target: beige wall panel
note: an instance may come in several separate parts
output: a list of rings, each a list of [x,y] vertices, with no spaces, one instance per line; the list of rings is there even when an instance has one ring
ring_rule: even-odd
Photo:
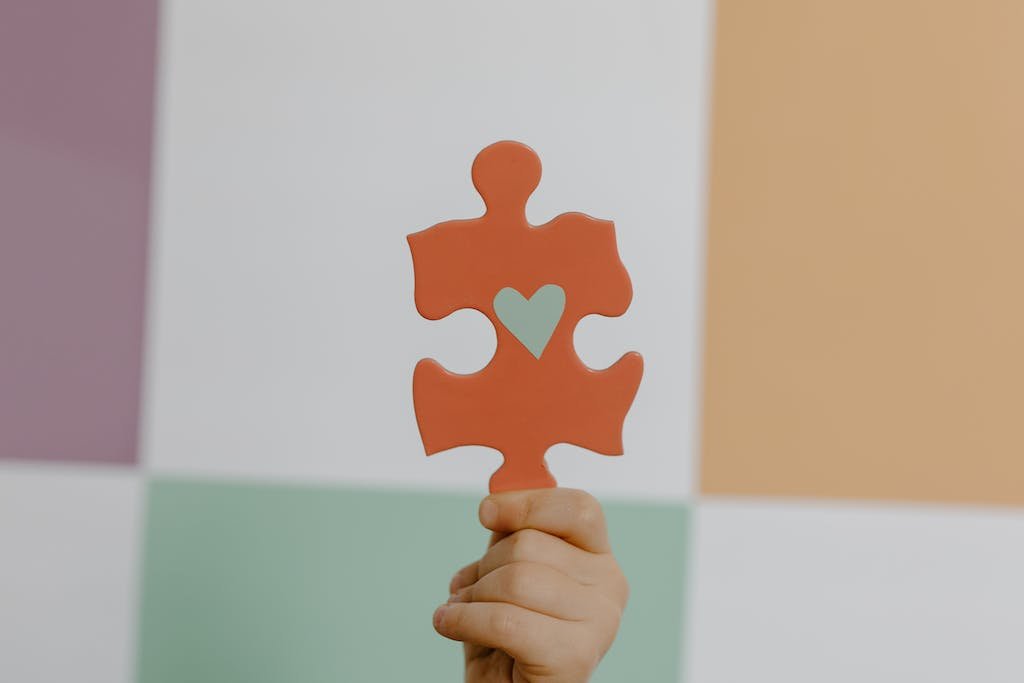
[[[702,490],[707,493],[841,497],[1024,504],[1024,3],[1019,0],[925,1],[896,0],[719,0],[712,133]]]

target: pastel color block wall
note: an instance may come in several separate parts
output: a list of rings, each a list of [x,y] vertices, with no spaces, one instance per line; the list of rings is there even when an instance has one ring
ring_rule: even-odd
[[[625,458],[603,458],[560,444],[547,457],[560,483],[593,491],[605,504],[615,549],[634,590],[619,638],[594,679],[601,681],[1021,681],[1024,619],[1024,420],[1022,209],[1024,10],[1015,2],[934,3],[862,1],[572,2],[316,2],[16,0],[0,8],[0,680],[114,683],[459,680],[462,654],[429,625],[452,572],[481,552],[487,538],[474,513],[499,455],[469,447],[425,458],[411,407],[411,368],[423,356],[463,373],[483,367],[494,350],[494,331],[481,315],[464,311],[436,323],[416,315],[406,234],[483,208],[468,175],[475,152],[497,139],[521,139],[541,154],[545,176],[527,211],[535,225],[570,210],[612,220],[636,296],[624,318],[585,318],[574,341],[582,359],[603,368],[632,348],[645,355],[645,378],[625,426]]]

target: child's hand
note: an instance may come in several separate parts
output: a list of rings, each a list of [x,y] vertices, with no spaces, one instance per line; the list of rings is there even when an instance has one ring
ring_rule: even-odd
[[[481,524],[494,532],[489,548],[480,560],[458,571],[450,584],[451,598],[434,613],[434,628],[442,635],[465,643],[466,683],[579,683],[587,681],[615,637],[628,596],[628,584],[610,550],[603,514],[598,502],[585,492],[565,488],[496,493],[482,500],[479,512]]]

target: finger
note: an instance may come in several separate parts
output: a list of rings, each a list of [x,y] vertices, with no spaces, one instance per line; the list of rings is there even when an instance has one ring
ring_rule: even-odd
[[[559,619],[581,621],[592,615],[602,596],[589,593],[588,589],[555,568],[543,564],[518,562],[503,566],[481,578],[478,582],[462,589],[450,598],[451,603],[467,603],[472,602],[512,604]]]
[[[510,534],[507,532],[492,532],[487,547],[489,548],[499,542]]]
[[[435,630],[442,636],[455,640],[502,650],[514,658],[530,661],[547,661],[554,658],[560,645],[559,628],[565,623],[548,616],[506,603],[473,602],[469,603],[451,603],[440,606],[434,613],[433,622]]]
[[[545,489],[504,492],[490,495],[482,501],[479,511],[480,522],[487,528],[496,532],[511,533],[528,527],[557,536],[587,551],[601,553],[609,552],[606,526],[602,510],[595,498],[585,492],[571,489]]]
[[[534,529],[523,529],[505,537],[490,548],[478,562],[477,573],[479,578],[485,576],[499,567],[516,562],[533,562],[548,565],[557,569],[582,584],[591,585],[598,583],[600,568],[595,561],[598,557],[566,542],[562,539]]]
[[[479,560],[463,567],[454,574],[449,585],[449,593],[454,593],[466,586],[470,585],[479,579],[479,575],[478,568]]]

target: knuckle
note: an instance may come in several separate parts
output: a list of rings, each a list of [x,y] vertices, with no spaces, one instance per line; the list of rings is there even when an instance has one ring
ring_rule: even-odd
[[[499,640],[503,642],[509,641],[517,637],[522,629],[521,622],[516,616],[512,610],[506,609],[498,609],[490,616],[490,625],[494,633]]]
[[[628,602],[631,591],[629,581],[619,565],[613,557],[609,556],[610,563],[609,568],[610,569],[608,583],[611,594],[615,596],[623,609]]]
[[[608,625],[613,635],[618,631],[625,613],[625,606],[621,604],[617,603],[613,600],[609,600],[607,613],[608,617]]]
[[[626,577],[620,573],[619,578],[620,595],[622,596],[622,602],[623,608],[628,602],[631,595],[631,587]]]
[[[516,516],[516,527],[520,529],[527,527],[534,516],[535,512],[535,496],[527,496],[518,508]]]
[[[576,523],[583,527],[590,527],[603,522],[603,514],[599,503],[594,497],[587,493],[579,490],[573,497],[572,502],[573,513]]]
[[[476,575],[478,568],[478,563],[474,563],[458,570],[453,576],[449,584],[449,591],[453,592],[461,588],[475,580]]]
[[[530,567],[527,563],[515,563],[507,565],[502,577],[502,583],[503,591],[508,597],[514,601],[522,600],[528,596],[531,590],[533,574]]]
[[[524,529],[517,532],[510,537],[510,560],[513,562],[525,560],[531,557],[538,545],[539,539],[541,532],[533,529]]]
[[[566,655],[568,660],[566,664],[569,669],[584,674],[588,674],[596,668],[600,661],[603,655],[599,648],[592,644],[587,642],[575,642],[571,648],[567,648]]]

